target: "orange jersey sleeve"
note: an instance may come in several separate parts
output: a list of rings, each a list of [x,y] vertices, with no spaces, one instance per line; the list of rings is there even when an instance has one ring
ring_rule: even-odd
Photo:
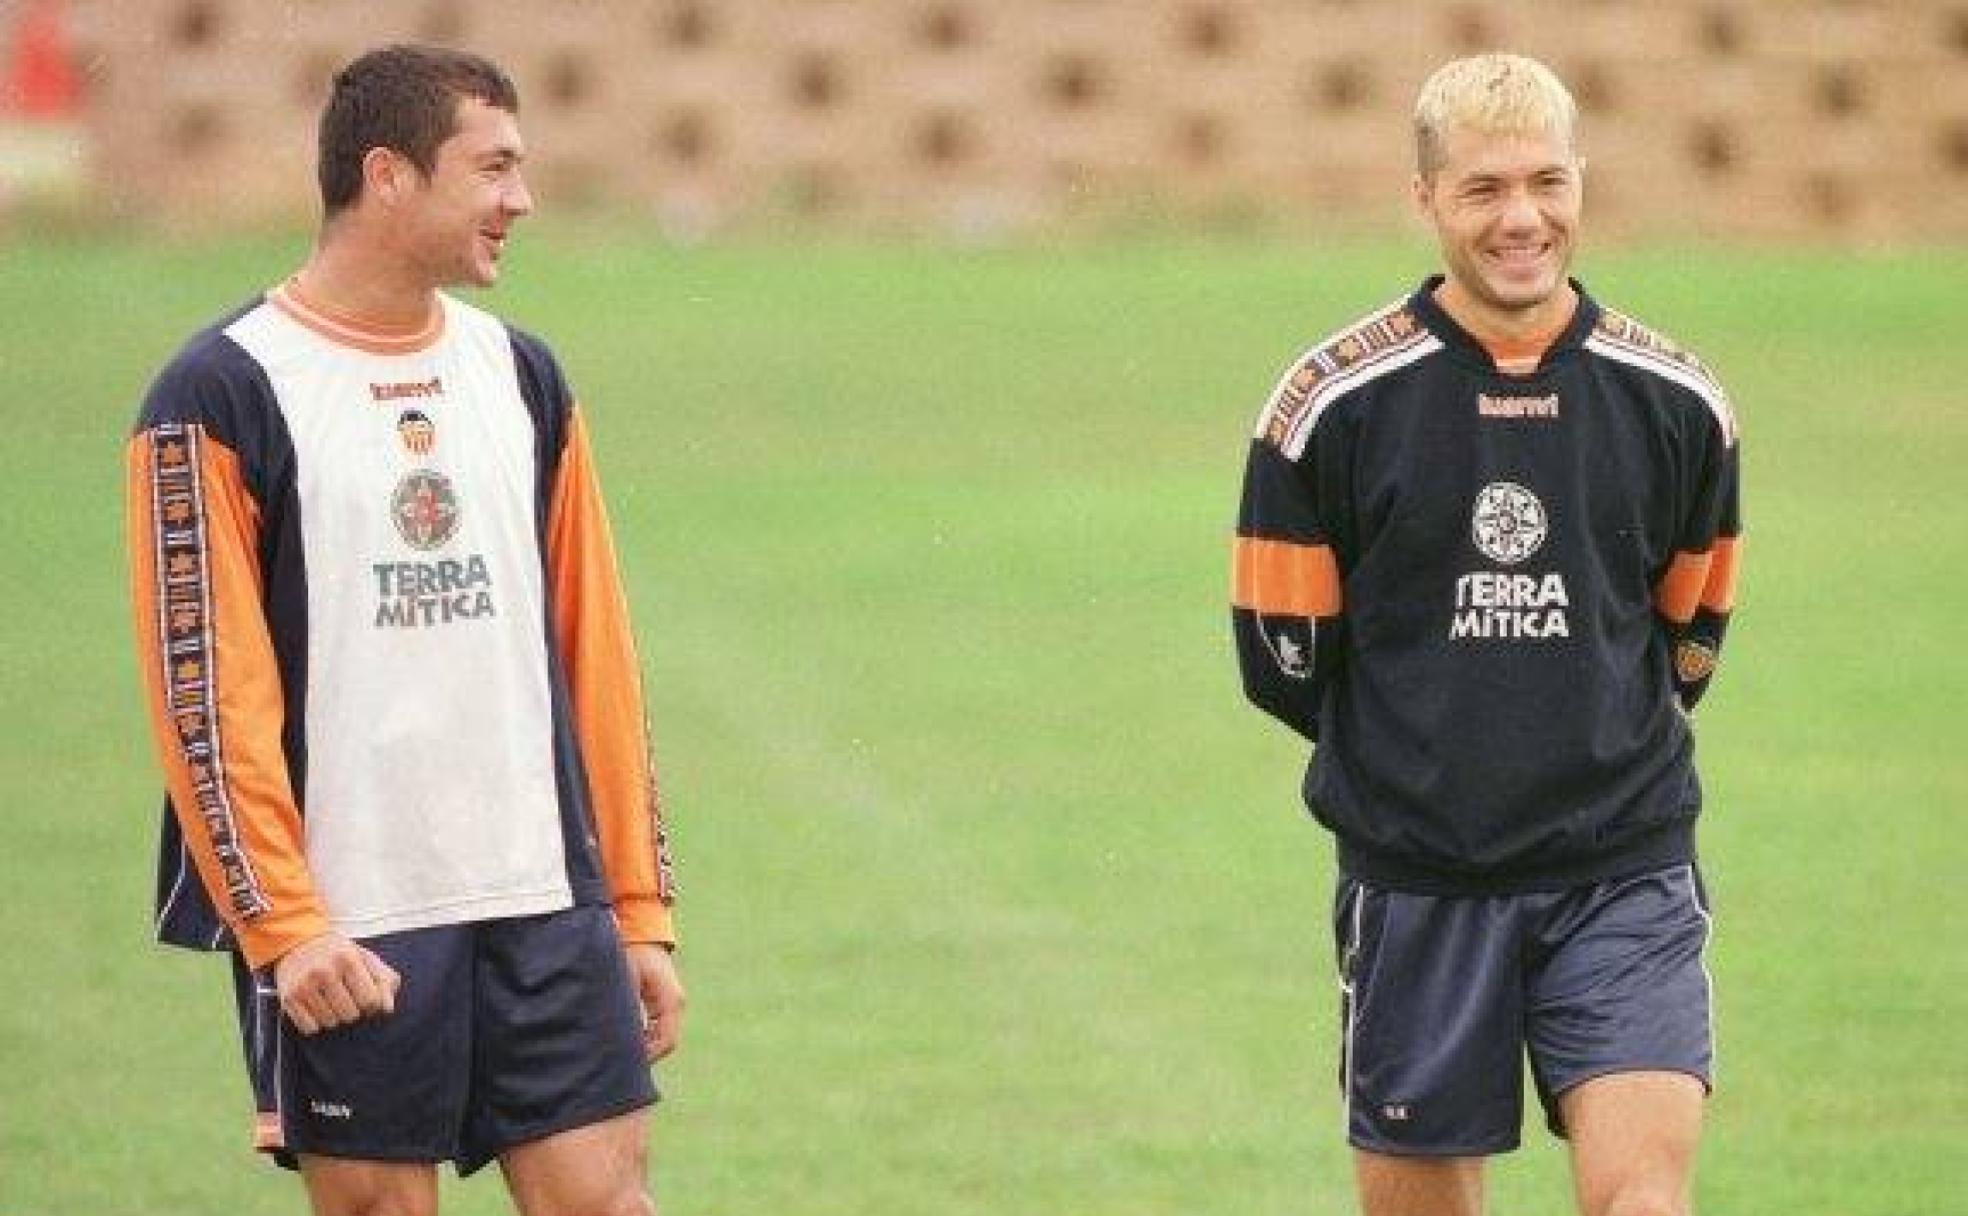
[[[577,406],[569,411],[565,440],[548,508],[547,565],[555,641],[567,675],[576,735],[584,761],[605,873],[623,936],[628,941],[674,944],[672,869],[648,741],[641,675],[624,590],[581,412]]]
[[[263,966],[330,927],[306,866],[302,824],[280,738],[284,714],[279,670],[261,607],[257,505],[246,488],[236,455],[196,425],[165,422],[138,433],[128,445],[127,537],[138,654],[153,733],[173,810],[210,902],[230,928],[251,966]]]

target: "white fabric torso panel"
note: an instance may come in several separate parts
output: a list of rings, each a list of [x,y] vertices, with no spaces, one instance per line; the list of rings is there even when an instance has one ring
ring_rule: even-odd
[[[534,426],[518,389],[509,334],[496,318],[446,297],[443,332],[426,350],[380,355],[326,339],[270,304],[249,312],[226,331],[267,371],[292,441],[307,580],[306,772],[303,788],[308,863],[335,927],[353,937],[556,909],[571,905],[554,768]]]

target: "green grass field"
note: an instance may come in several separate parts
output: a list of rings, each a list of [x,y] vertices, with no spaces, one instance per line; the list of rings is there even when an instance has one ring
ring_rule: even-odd
[[[1327,843],[1296,808],[1298,748],[1239,699],[1227,643],[1226,547],[1247,431],[1278,369],[1304,344],[1402,289],[1429,266],[1423,247],[1195,240],[965,253],[905,247],[663,249],[559,227],[517,244],[493,306],[553,339],[590,409],[642,636],[658,751],[681,860],[691,1021],[655,1130],[655,1174],[668,1216],[1342,1214],[1351,1196],[1335,1091]],[[1968,936],[1968,695],[1958,616],[1968,587],[1966,252],[1870,257],[1657,249],[1588,255],[1579,269],[1598,293],[1697,346],[1730,384],[1746,423],[1748,554],[1737,632],[1700,726],[1710,797],[1704,863],[1718,904],[1721,1068],[1698,1188],[1704,1213],[1932,1216],[1968,1212]],[[120,444],[147,379],[186,334],[291,268],[302,244],[274,239],[208,246],[20,242],[0,251],[0,479],[16,564],[7,580],[0,825],[0,1215],[297,1212],[298,1189],[245,1152],[246,1104],[223,965],[148,944],[156,778],[138,701],[122,582]],[[1533,1127],[1524,1150],[1493,1167],[1494,1212],[1538,1216],[1571,1211],[1561,1148]],[[504,1211],[490,1177],[449,1188],[449,1212]]]

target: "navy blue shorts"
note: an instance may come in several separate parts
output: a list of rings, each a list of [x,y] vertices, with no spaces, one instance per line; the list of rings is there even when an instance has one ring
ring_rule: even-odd
[[[270,969],[255,974],[235,960],[241,1029],[259,1113],[256,1142],[290,1168],[300,1153],[379,1161],[452,1162],[468,1175],[511,1147],[649,1105],[657,1096],[644,1053],[641,1011],[611,912],[605,907],[578,907],[544,915],[408,931],[361,940],[402,976],[394,1013],[303,1037],[281,1013]]]
[[[1480,1156],[1515,1149],[1521,1134],[1525,1056],[1551,1129],[1564,1135],[1556,1099],[1570,1088],[1600,1075],[1631,1071],[1675,1071],[1712,1083],[1711,988],[1703,957],[1711,922],[1697,872],[1686,865],[1567,890],[1478,897],[1445,897],[1387,891],[1341,876],[1334,911],[1342,994],[1342,1079],[1349,1143],[1360,1149],[1397,1155]]]

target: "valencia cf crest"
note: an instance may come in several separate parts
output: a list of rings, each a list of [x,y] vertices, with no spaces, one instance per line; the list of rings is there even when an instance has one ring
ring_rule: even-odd
[[[1674,653],[1674,665],[1677,677],[1683,684],[1693,684],[1709,676],[1716,665],[1717,653],[1714,647],[1697,640],[1689,639],[1678,643]]]
[[[399,415],[396,425],[398,435],[405,449],[413,455],[419,457],[428,456],[435,446],[436,432],[434,425],[428,416],[419,410],[407,409]]]
[[[450,479],[439,472],[419,469],[408,474],[400,480],[392,497],[391,516],[400,534],[407,543],[418,550],[431,550],[440,547],[456,533],[459,516],[458,499]]]

